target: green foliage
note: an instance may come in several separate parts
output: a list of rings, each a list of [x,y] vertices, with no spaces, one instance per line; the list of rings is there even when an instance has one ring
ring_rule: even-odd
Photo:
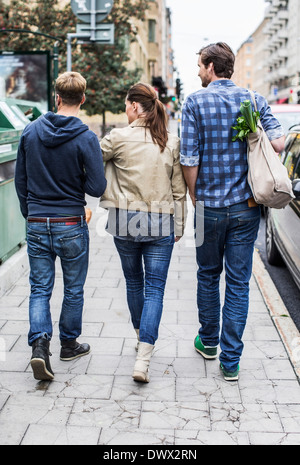
[[[257,130],[257,123],[260,116],[260,112],[254,112],[252,109],[252,105],[250,100],[246,100],[241,103],[240,109],[242,116],[237,118],[237,122],[236,126],[232,126],[232,129],[237,130],[237,134],[232,138],[233,143],[234,141],[239,140],[243,141],[247,137],[250,132],[255,133]]]
[[[42,32],[65,40],[67,32],[74,32],[76,25],[76,18],[69,5],[60,10],[58,0],[37,1],[11,0],[9,5],[4,4],[2,0],[0,0],[0,29],[23,29]],[[1,33],[0,38],[0,42],[1,50],[9,51],[46,50],[52,50],[53,46],[53,40],[23,33],[9,32],[11,33]]]
[[[72,69],[83,74],[88,83],[87,98],[84,108],[88,115],[100,114],[107,110],[116,113],[124,111],[124,103],[129,87],[139,80],[141,73],[140,69],[127,70],[127,65],[130,59],[129,52],[130,42],[134,41],[137,33],[137,29],[131,25],[133,16],[142,22],[145,18],[145,13],[150,3],[146,0],[114,0],[114,6],[110,14],[104,22],[115,23],[115,45],[107,45],[92,44],[84,45],[78,45],[76,39],[72,44]],[[63,9],[59,5],[59,0],[39,0],[35,1],[25,0],[11,0],[9,6],[0,1],[0,49],[6,51],[53,50],[54,41],[47,38],[30,34],[13,32],[7,33],[1,33],[2,29],[23,29],[45,33],[62,39],[59,48],[59,73],[66,71],[66,44],[67,34],[76,31],[77,18],[73,13],[69,2]]]

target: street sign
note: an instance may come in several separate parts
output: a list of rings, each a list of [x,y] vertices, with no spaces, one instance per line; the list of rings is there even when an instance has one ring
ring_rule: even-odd
[[[77,24],[76,29],[76,33],[71,33],[67,34],[67,70],[71,72],[72,66],[72,47],[71,42],[74,38],[78,39],[83,43],[91,43],[114,44],[114,24],[100,24],[108,15],[112,9],[114,0],[71,0],[71,6],[74,13],[84,24]]]
[[[114,44],[114,24],[97,24],[94,30],[94,38],[92,42],[102,43],[103,44]],[[91,35],[91,26],[88,24],[77,24],[76,31],[77,35],[83,35],[87,34]]]
[[[92,10],[93,0],[71,0],[71,7],[75,15],[82,21],[87,23],[91,23],[91,15],[93,14],[95,15],[96,23],[102,22],[108,15],[112,9],[113,5],[113,0],[95,0],[95,11]]]

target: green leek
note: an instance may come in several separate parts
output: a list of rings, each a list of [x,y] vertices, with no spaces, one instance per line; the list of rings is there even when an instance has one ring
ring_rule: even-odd
[[[236,126],[232,126],[232,129],[236,130],[237,134],[232,138],[233,143],[238,139],[242,141],[247,137],[250,132],[255,133],[257,130],[257,122],[261,114],[257,110],[256,112],[252,110],[252,104],[250,100],[246,100],[241,103],[240,110],[242,116],[238,117]]]

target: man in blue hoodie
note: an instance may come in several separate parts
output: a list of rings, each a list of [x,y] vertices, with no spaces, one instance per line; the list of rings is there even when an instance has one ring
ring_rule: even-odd
[[[50,303],[55,277],[55,258],[60,256],[64,283],[64,297],[60,316],[59,327],[61,346],[60,360],[71,360],[89,353],[90,349],[89,344],[79,344],[76,339],[81,335],[83,303],[83,290],[88,268],[89,250],[89,237],[88,228],[85,218],[85,194],[99,198],[104,192],[106,187],[101,150],[97,137],[78,117],[80,107],[85,102],[86,81],[79,73],[67,72],[58,77],[55,85],[57,113],[48,112],[26,127],[20,140],[17,159],[15,177],[16,190],[19,198],[21,211],[27,222],[27,242],[30,267],[30,276],[31,292],[29,304],[30,327],[28,341],[32,349],[31,365],[36,380],[52,380],[54,376],[49,359],[49,347],[52,336],[52,320],[50,310]]]

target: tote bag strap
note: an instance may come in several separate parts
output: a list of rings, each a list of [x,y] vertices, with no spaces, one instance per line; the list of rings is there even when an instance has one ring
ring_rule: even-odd
[[[251,97],[252,97],[252,101],[256,112],[258,111],[257,106],[257,105],[254,92],[252,90],[248,89],[249,92]],[[260,117],[261,116],[259,116],[257,124],[264,132],[262,124]]]
[[[252,98],[252,99],[254,106],[256,112],[257,110],[257,106],[255,98],[255,95],[253,91],[249,89],[248,90]]]

